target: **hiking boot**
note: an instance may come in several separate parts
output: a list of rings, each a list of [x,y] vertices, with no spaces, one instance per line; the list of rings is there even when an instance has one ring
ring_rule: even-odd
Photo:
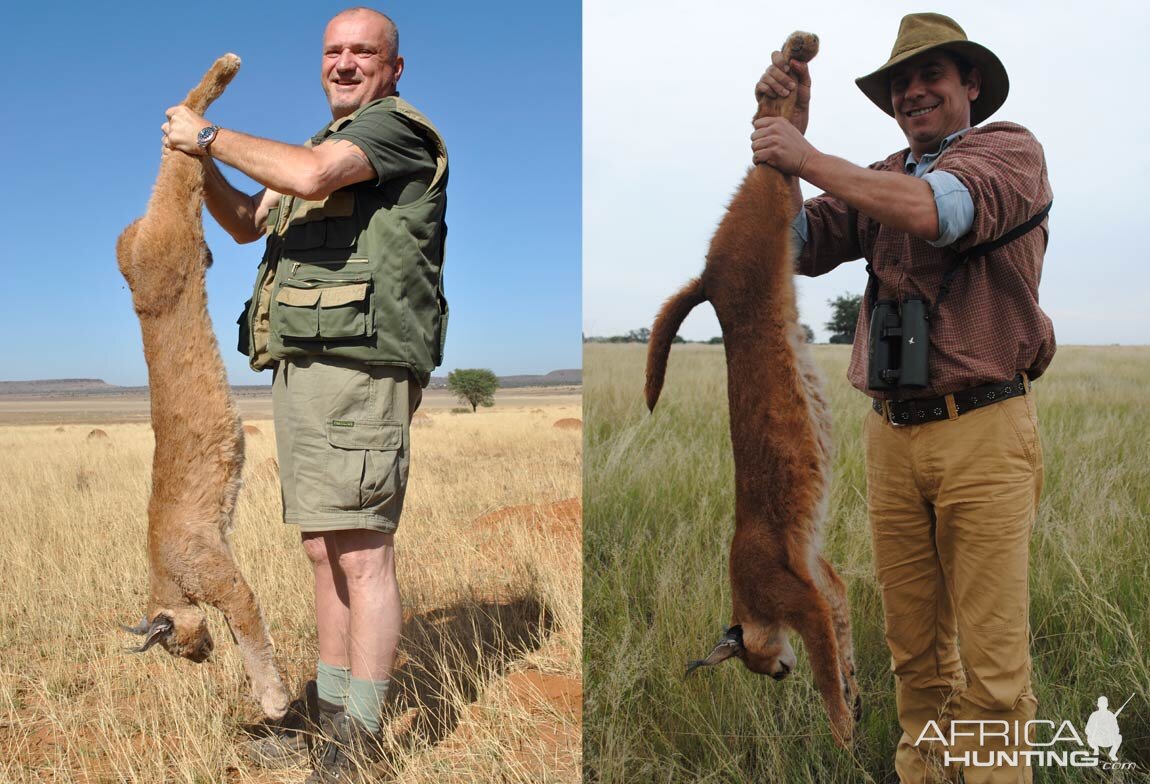
[[[331,719],[330,724],[324,722],[325,737],[320,738],[313,755],[313,771],[304,784],[365,784],[381,781],[378,771],[373,771],[373,765],[383,759],[383,753],[379,738],[346,712],[341,711]]]
[[[316,738],[335,715],[342,711],[342,707],[319,699],[315,680],[310,680],[305,685],[304,696],[293,701],[284,717],[280,721],[263,725],[259,735],[249,738],[241,744],[241,751],[247,760],[260,767],[267,769],[282,769],[307,765]]]

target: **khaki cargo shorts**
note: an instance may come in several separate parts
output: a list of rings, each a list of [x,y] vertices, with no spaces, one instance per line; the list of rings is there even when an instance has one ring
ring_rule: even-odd
[[[408,479],[410,452],[410,420],[422,398],[422,389],[406,367],[376,366],[327,358],[280,361],[276,367],[273,385],[273,408],[281,482],[284,522],[310,532],[351,529],[369,529],[391,534],[398,526]]]

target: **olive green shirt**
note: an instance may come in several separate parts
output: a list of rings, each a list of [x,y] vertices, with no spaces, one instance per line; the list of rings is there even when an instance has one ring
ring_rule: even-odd
[[[423,195],[435,175],[436,165],[434,153],[409,119],[381,104],[368,107],[343,129],[325,137],[327,125],[311,139],[314,145],[324,141],[347,140],[356,145],[367,157],[377,175],[376,184],[389,196],[388,200],[400,205],[407,204]]]

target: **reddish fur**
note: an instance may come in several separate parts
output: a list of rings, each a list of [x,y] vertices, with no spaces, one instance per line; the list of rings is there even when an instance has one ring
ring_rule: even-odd
[[[845,586],[819,552],[820,528],[825,515],[830,467],[830,419],[819,376],[808,355],[799,327],[793,280],[793,254],[789,246],[789,226],[794,217],[788,178],[770,166],[756,166],[747,174],[711,242],[704,271],[667,302],[656,319],[649,342],[646,396],[652,410],[660,394],[670,344],[686,314],[703,299],[711,301],[721,324],[727,362],[731,437],[735,457],[736,525],[729,561],[734,624],[742,627],[743,648],[739,654],[749,669],[778,676],[778,659],[787,648],[785,631],[792,628],[802,636],[836,740],[845,747],[851,742],[853,730],[851,703],[857,696]],[[785,57],[807,61],[817,52],[817,37],[795,32],[784,46]],[[761,100],[757,116],[792,116],[795,95],[786,98]]]
[[[273,649],[254,596],[233,559],[228,539],[243,465],[243,435],[207,311],[204,278],[211,259],[202,231],[203,172],[200,160],[164,148],[159,174],[145,215],[125,229],[117,244],[118,264],[132,292],[148,364],[152,423],[155,438],[148,534],[150,590],[146,619],[169,616],[175,628],[161,643],[171,653],[200,662],[213,647],[199,602],[206,602],[222,610],[240,649],[255,694],[266,714],[277,719],[286,712],[288,698],[273,660]],[[240,68],[237,56],[220,57],[184,103],[201,115]]]

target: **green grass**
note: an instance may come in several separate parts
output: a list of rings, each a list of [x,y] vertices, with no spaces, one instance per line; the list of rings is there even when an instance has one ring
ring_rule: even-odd
[[[735,661],[683,679],[685,662],[707,654],[730,616],[727,549],[733,530],[733,478],[722,347],[676,346],[659,406],[648,416],[642,394],[645,346],[590,344],[585,350],[585,468],[584,579],[585,779],[590,782],[885,782],[893,780],[893,752],[899,734],[866,516],[860,427],[869,410],[866,399],[845,381],[848,347],[814,346],[835,416],[835,474],[824,548],[849,587],[856,657],[865,709],[852,755],[835,747],[799,641],[797,673],[781,684],[752,674]],[[1047,375],[1035,386],[1045,460],[1045,488],[1032,542],[1031,577],[1032,656],[1040,719],[1069,720],[1081,731],[1098,695],[1108,695],[1113,708],[1136,694],[1119,719],[1124,738],[1120,758],[1139,764],[1136,772],[1048,769],[1035,775],[1038,782],[1150,782],[1150,408],[1143,397],[1150,385],[1150,348],[1070,347],[1061,349]]]

